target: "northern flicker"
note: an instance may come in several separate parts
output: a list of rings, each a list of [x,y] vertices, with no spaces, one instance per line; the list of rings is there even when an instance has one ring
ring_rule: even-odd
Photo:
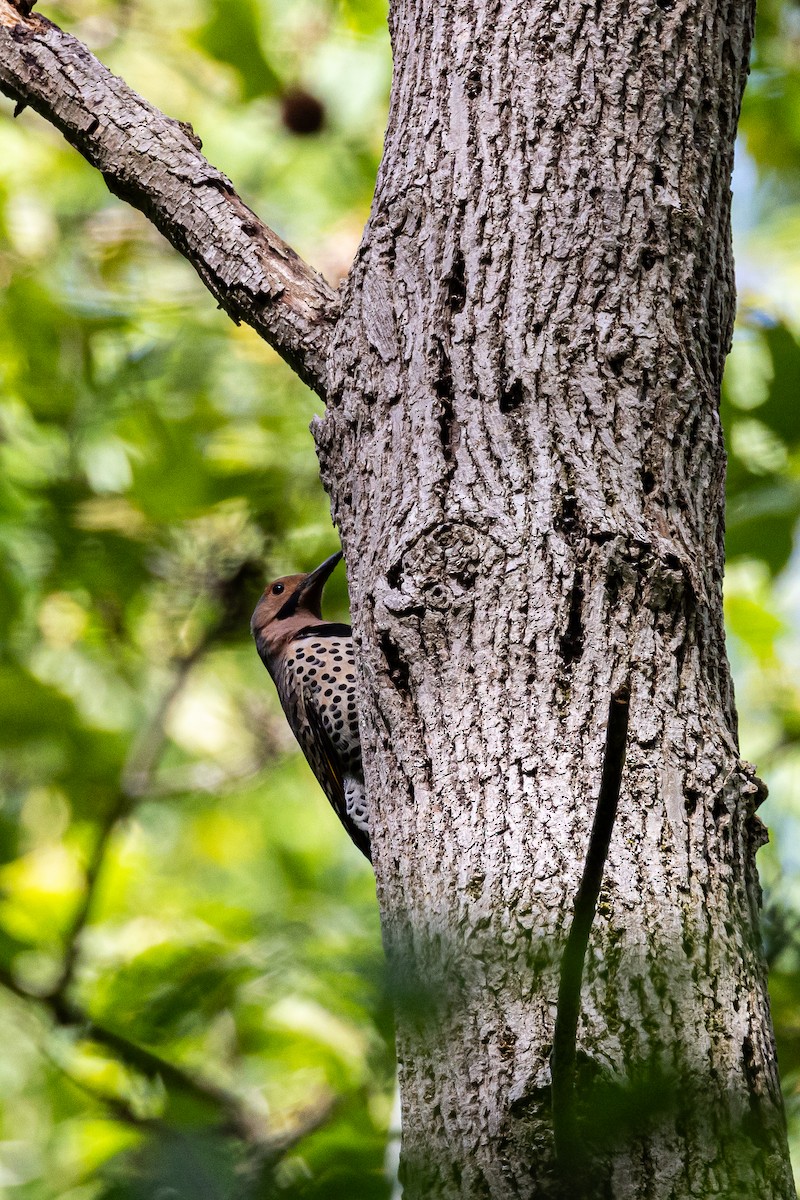
[[[298,574],[277,579],[266,588],[253,614],[251,628],[260,657],[272,677],[289,724],[314,773],[350,838],[371,862],[370,843],[356,705],[356,671],[351,626],[322,620],[321,607],[323,587],[343,554],[337,552],[308,575]]]

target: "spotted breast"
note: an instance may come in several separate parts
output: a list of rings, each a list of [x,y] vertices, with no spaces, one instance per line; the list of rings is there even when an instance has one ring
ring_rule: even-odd
[[[309,763],[338,816],[354,843],[369,858],[369,831],[356,703],[356,670],[354,649],[350,626],[324,622],[299,631],[292,639],[280,673],[275,681],[285,712]]]
[[[286,576],[274,581],[265,590],[253,614],[251,628],[260,657],[272,677],[289,724],[317,778],[349,836],[366,857],[370,858],[370,816],[365,793],[357,714],[355,650],[350,625],[325,621],[321,614],[322,592],[326,581],[342,556],[336,553],[307,575]]]

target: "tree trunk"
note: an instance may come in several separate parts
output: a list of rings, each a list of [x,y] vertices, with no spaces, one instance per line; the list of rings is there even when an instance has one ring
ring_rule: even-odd
[[[793,1197],[758,928],[759,782],[740,760],[722,620],[724,454],[717,409],[734,310],[729,214],[733,143],[751,33],[751,5],[697,0],[637,0],[632,6],[395,0],[390,18],[395,59],[390,123],[372,214],[347,287],[331,357],[328,415],[315,427],[323,471],[347,554],[355,627],[362,651],[363,735],[383,933],[397,995],[406,1197],[547,1197],[565,1186],[554,1170],[550,1062],[560,965],[599,793],[610,696],[630,687],[630,725],[620,801],[584,973],[578,1037],[580,1139],[592,1171],[565,1191],[623,1198]]]

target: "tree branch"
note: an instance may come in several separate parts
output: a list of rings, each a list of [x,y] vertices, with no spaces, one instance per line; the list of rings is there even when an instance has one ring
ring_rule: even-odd
[[[21,1000],[40,1004],[58,1027],[73,1030],[82,1038],[102,1046],[129,1067],[152,1079],[160,1079],[167,1088],[171,1088],[219,1110],[222,1118],[213,1125],[217,1132],[234,1136],[246,1146],[251,1156],[251,1167],[275,1163],[306,1137],[323,1127],[331,1117],[336,1107],[336,1097],[325,1091],[310,1105],[294,1112],[282,1128],[273,1129],[236,1094],[208,1079],[173,1063],[94,1020],[87,1012],[61,997],[34,993],[25,988],[8,969],[0,966],[0,986]],[[117,1119],[155,1133],[173,1133],[172,1127],[161,1118],[140,1117],[123,1097],[97,1088],[79,1078],[48,1054],[47,1058],[73,1082],[109,1108]]]
[[[10,970],[0,966],[0,986],[25,1001],[38,1003],[44,1007],[58,1026],[67,1029],[74,1029],[84,1039],[105,1047],[127,1065],[150,1078],[160,1078],[165,1085],[221,1110],[223,1114],[221,1130],[231,1133],[246,1142],[268,1142],[268,1135],[260,1119],[245,1107],[239,1097],[213,1082],[172,1063],[95,1020],[86,1012],[59,994],[38,994],[29,990],[19,983]]]
[[[81,935],[90,921],[100,877],[104,867],[110,842],[121,822],[131,811],[137,802],[148,794],[166,738],[164,725],[170,708],[184,687],[192,668],[206,651],[214,633],[210,630],[193,650],[175,661],[172,676],[153,714],[132,746],[124,767],[117,796],[100,822],[97,838],[87,865],[84,892],[67,931],[62,969],[50,993],[53,1000],[66,995],[72,983],[79,962]]]
[[[163,1136],[172,1132],[170,1126],[159,1117],[143,1116],[125,1098],[81,1077],[49,1051],[43,1050],[43,1055],[50,1065],[56,1070],[72,1085],[93,1100],[106,1107],[114,1118],[121,1123],[141,1131],[159,1134]]]
[[[80,41],[37,14],[26,15],[26,0],[0,0],[0,90],[16,102],[18,112],[28,105],[56,127],[90,164],[100,169],[110,191],[144,213],[191,264],[219,304],[237,323],[245,321],[277,351],[304,381],[324,399],[327,391],[327,350],[339,307],[335,291],[241,201],[229,180],[206,160],[190,126],[163,115],[102,65]]]

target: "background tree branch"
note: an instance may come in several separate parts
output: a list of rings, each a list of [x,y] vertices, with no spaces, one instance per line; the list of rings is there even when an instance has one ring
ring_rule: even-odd
[[[36,1003],[42,1006],[57,1027],[72,1031],[84,1041],[92,1042],[110,1052],[122,1063],[150,1079],[160,1079],[164,1085],[218,1111],[217,1130],[235,1137],[251,1151],[259,1164],[276,1162],[304,1138],[325,1125],[335,1106],[335,1097],[326,1091],[320,1091],[315,1103],[297,1111],[277,1129],[268,1128],[262,1116],[254,1111],[241,1096],[203,1075],[174,1063],[93,1019],[87,1011],[59,996],[39,995],[29,991],[4,968],[0,967],[0,986],[23,1001]],[[128,1124],[162,1133],[170,1131],[170,1126],[157,1117],[145,1117],[135,1111],[125,1098],[80,1078],[63,1063],[47,1056],[66,1077],[111,1109],[116,1117]]]
[[[84,891],[66,936],[62,967],[56,983],[50,993],[54,1000],[65,997],[71,985],[79,962],[81,936],[91,918],[98,885],[106,860],[110,842],[120,824],[140,799],[145,799],[155,775],[161,753],[166,741],[165,722],[171,706],[184,688],[191,670],[208,648],[214,633],[212,628],[188,654],[176,658],[169,682],[153,714],[132,746],[124,767],[117,797],[99,824],[96,840],[87,865]]]
[[[222,308],[238,323],[244,321],[263,337],[319,396],[326,397],[326,353],[338,310],[336,294],[330,286],[244,204],[227,178],[206,160],[191,126],[164,115],[138,95],[94,57],[80,41],[37,14],[23,15],[25,6],[0,0],[0,90],[17,102],[19,111],[28,105],[54,125],[85,158],[102,173],[109,190],[145,214],[193,267]]]

